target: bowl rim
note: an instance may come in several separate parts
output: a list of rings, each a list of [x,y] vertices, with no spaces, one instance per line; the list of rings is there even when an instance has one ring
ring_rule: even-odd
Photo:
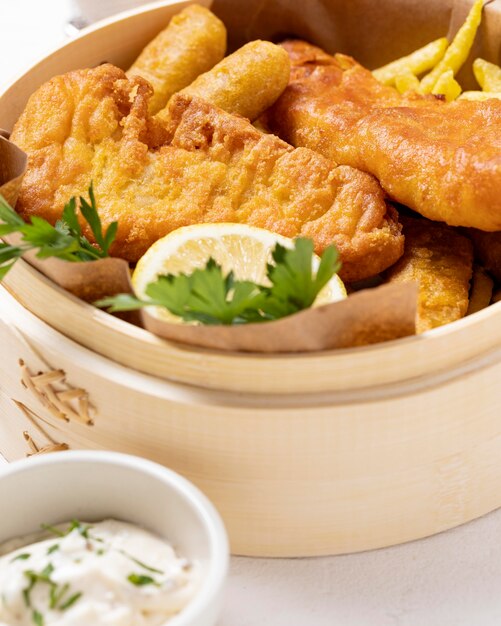
[[[207,537],[210,548],[209,566],[201,586],[194,597],[181,612],[166,622],[165,626],[189,626],[201,618],[211,604],[221,593],[227,576],[229,565],[229,543],[226,529],[218,512],[210,500],[192,483],[182,476],[167,467],[146,459],[125,453],[99,450],[74,451],[70,450],[22,459],[0,467],[0,482],[16,475],[28,472],[36,472],[38,468],[51,465],[84,464],[100,463],[120,468],[126,468],[158,480],[181,496],[195,512]]]

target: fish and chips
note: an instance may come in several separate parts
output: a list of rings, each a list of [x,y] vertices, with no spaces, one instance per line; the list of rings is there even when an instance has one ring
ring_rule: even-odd
[[[127,72],[108,64],[55,77],[32,95],[10,138],[30,156],[16,211],[25,219],[38,215],[56,224],[69,198],[84,194],[92,182],[103,227],[119,222],[111,253],[134,264],[157,240],[180,227],[197,223],[232,222],[261,227],[292,238],[299,236],[312,239],[317,253],[335,243],[342,261],[341,277],[349,283],[368,279],[392,283],[415,282],[419,285],[417,332],[427,331],[482,309],[497,297],[496,281],[501,281],[501,67],[477,58],[472,66],[481,90],[463,92],[456,75],[470,53],[482,16],[483,0],[475,0],[466,20],[451,43],[443,37],[372,72],[344,54],[330,55],[306,41],[288,40],[279,45],[254,40],[226,57],[226,29],[209,10],[194,4],[183,10],[145,49]]]

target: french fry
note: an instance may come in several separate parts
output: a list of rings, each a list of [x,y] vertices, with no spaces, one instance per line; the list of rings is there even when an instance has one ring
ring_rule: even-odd
[[[270,42],[257,40],[249,43],[224,59],[209,71],[201,75],[190,85],[179,93],[200,98],[230,113],[246,117],[253,121],[275,102],[288,85],[290,73],[290,61],[287,52],[281,47]],[[158,113],[160,120],[169,115],[169,105]]]
[[[419,79],[410,71],[406,72],[406,73],[398,75],[395,79],[395,86],[397,90],[401,95],[409,91],[418,91],[419,87]]]
[[[453,101],[460,95],[462,90],[460,85],[454,78],[454,73],[452,69],[449,69],[442,74],[437,81],[432,91],[432,94],[437,95],[444,95],[447,102]]]
[[[491,99],[501,99],[501,91],[496,92],[480,91],[464,91],[459,97],[460,100],[485,101]]]
[[[492,299],[494,282],[490,276],[486,273],[484,269],[479,266],[475,266],[474,269],[471,283],[470,296],[468,308],[466,315],[470,315],[487,307],[490,303]]]
[[[476,79],[483,91],[490,92],[501,92],[501,67],[487,61],[481,58],[477,58],[473,64],[473,70]]]
[[[395,84],[397,77],[403,76],[408,74],[419,75],[432,69],[443,57],[448,45],[448,40],[444,37],[434,41],[404,57],[398,59],[384,66],[373,71],[375,78],[385,85],[391,85]]]
[[[434,68],[434,69],[421,80],[420,89],[421,93],[426,94],[432,93],[437,82],[444,72],[452,69],[454,76],[466,60],[473,44],[477,31],[481,21],[483,5],[484,0],[476,0],[471,9],[464,24],[461,27],[439,63]]]

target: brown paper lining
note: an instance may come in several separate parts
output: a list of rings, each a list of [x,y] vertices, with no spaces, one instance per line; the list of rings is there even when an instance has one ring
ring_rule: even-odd
[[[352,56],[363,65],[371,69],[381,66],[414,50],[437,38],[447,36],[450,41],[464,20],[474,0],[250,0],[239,2],[235,11],[235,0],[215,0],[211,8],[223,21],[228,29],[230,51],[256,38],[268,39],[277,42],[289,36],[305,39],[323,48],[331,54],[341,52]],[[460,81],[465,89],[479,89],[471,69],[471,62],[477,55],[495,63],[500,63],[501,39],[501,0],[486,0],[483,18],[472,54],[459,75]]]
[[[15,206],[19,193],[24,175],[27,165],[27,155],[20,149],[8,140],[9,136],[8,132],[0,128],[0,192],[6,200],[11,206]]]
[[[408,336],[414,334],[418,290],[416,283],[402,285],[387,285],[353,294],[344,300],[324,306],[306,310],[278,321],[237,326],[193,326],[182,324],[170,324],[158,320],[143,311],[143,321],[146,329],[166,339],[210,349],[267,353],[306,352],[345,348],[372,344]]]

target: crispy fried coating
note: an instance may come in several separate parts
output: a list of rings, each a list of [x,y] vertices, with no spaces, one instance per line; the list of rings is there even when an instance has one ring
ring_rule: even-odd
[[[268,123],[272,130],[294,145],[314,149],[339,163],[359,168],[376,176],[392,199],[410,207],[425,217],[457,226],[469,226],[488,231],[501,230],[501,101],[470,102],[460,101],[446,103],[432,96],[400,95],[394,88],[382,85],[365,69],[349,57],[342,55],[330,56],[321,50],[302,41],[291,41],[284,44],[291,58],[292,66],[290,84],[268,115]]]
[[[472,240],[476,257],[483,267],[488,270],[497,281],[501,281],[501,232],[486,232],[474,229],[469,229],[467,233]]]
[[[212,69],[199,77],[190,85],[181,92],[185,95],[201,98],[230,113],[241,115],[253,121],[274,103],[288,85],[290,73],[290,63],[288,55],[281,47],[269,42],[259,40],[248,43],[227,57]],[[169,117],[168,109],[159,114],[162,118]]]
[[[74,195],[85,195],[92,180],[102,222],[106,228],[115,219],[119,222],[118,235],[111,252],[132,262],[136,262],[156,240],[179,227],[201,222],[241,222],[265,228],[289,237],[300,235],[313,238],[317,253],[333,242],[338,246],[343,264],[342,276],[347,280],[357,280],[379,272],[394,263],[403,252],[403,239],[395,211],[386,203],[384,192],[372,176],[346,166],[337,167],[317,153],[304,148],[295,149],[275,136],[262,134],[244,118],[231,115],[201,100],[175,95],[168,126],[161,125],[148,115],[148,101],[152,88],[140,77],[127,78],[121,70],[108,64],[97,68],[77,71],[52,79],[33,95],[12,133],[12,140],[29,154],[29,165],[16,208],[24,218],[39,214],[54,223],[60,216],[65,203]]]
[[[405,238],[405,251],[401,259],[385,273],[386,282],[417,282],[419,286],[418,310],[415,330],[420,333],[462,318],[468,310],[469,296],[469,284],[472,276],[473,258],[472,244],[469,239],[446,225],[424,220],[400,216],[403,225]]]
[[[226,51],[226,30],[224,24],[209,10],[197,4],[189,6],[173,17],[168,26],[148,44],[128,71],[129,76],[139,75],[149,81],[154,90],[149,107],[151,114],[155,114],[165,106],[172,95],[187,86],[201,74],[209,70],[223,59]]]

